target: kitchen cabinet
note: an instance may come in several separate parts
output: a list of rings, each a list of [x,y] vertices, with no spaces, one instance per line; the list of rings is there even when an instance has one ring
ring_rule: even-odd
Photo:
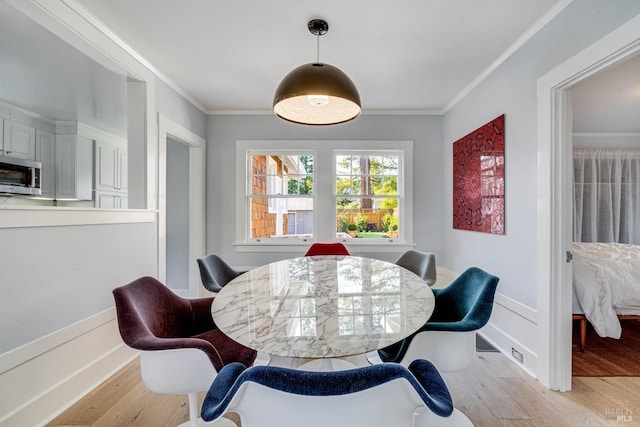
[[[35,127],[30,126],[8,119],[4,119],[3,134],[3,143],[0,149],[0,154],[2,155],[30,160],[35,160],[36,132]]]
[[[58,134],[56,137],[55,149],[56,153],[56,198],[60,200],[92,200],[93,193],[92,189],[93,177],[93,140],[83,136]]]
[[[114,209],[123,209],[128,207],[128,174],[127,147],[126,143],[107,142],[96,140],[95,145],[95,169],[94,173],[95,193],[95,207],[99,208]]]
[[[41,172],[41,195],[37,198],[52,199],[56,198],[56,160],[55,141],[56,137],[54,133],[38,129],[36,130],[35,160],[41,163],[42,167]]]
[[[128,199],[126,193],[122,193],[102,191],[96,191],[95,204],[95,208],[112,209],[124,209],[128,208]]]
[[[106,191],[127,192],[127,184],[128,180],[127,171],[127,148],[126,144],[109,143],[100,141],[96,141],[95,164],[95,191]]]

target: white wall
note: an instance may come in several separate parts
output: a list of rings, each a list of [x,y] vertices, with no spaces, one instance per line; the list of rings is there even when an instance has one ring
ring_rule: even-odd
[[[437,258],[442,247],[442,224],[441,204],[443,193],[442,183],[441,118],[437,116],[362,116],[349,123],[326,127],[303,126],[287,122],[272,115],[249,116],[209,116],[207,123],[207,211],[207,252],[216,252],[232,265],[241,266],[253,266],[288,257],[302,255],[302,253],[236,253],[233,244],[235,237],[235,228],[228,225],[236,223],[235,200],[235,144],[237,140],[290,140],[294,139],[315,140],[414,140],[414,239],[419,249],[436,252]],[[377,253],[376,257],[394,261],[399,256],[395,253],[387,254]]]
[[[13,349],[109,308],[113,306],[112,288],[127,283],[142,275],[155,275],[156,265],[153,249],[155,244],[155,232],[153,223],[138,224],[92,225],[61,227],[39,227],[0,229],[0,259],[2,263],[2,274],[0,278],[0,354]]]
[[[640,12],[640,1],[603,2],[596,0],[574,0],[571,4],[493,72],[470,93],[445,114],[443,121],[444,203],[444,264],[453,271],[459,272],[474,264],[500,277],[496,308],[491,327],[495,337],[509,351],[508,344],[513,345],[525,352],[525,365],[535,374],[535,361],[527,362],[535,357],[538,345],[535,331],[537,300],[536,276],[537,168],[537,78],[602,37]],[[506,178],[505,235],[501,236],[451,229],[452,205],[452,143],[500,114],[505,114],[505,168]]]

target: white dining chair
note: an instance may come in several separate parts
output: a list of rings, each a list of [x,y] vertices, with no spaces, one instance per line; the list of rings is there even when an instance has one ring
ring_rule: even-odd
[[[473,424],[461,411],[455,409],[448,389],[434,365],[425,360],[416,360],[408,367],[393,363],[364,367],[342,371],[320,372],[306,371],[270,366],[262,366],[247,368],[240,364],[231,364],[224,367],[213,382],[203,402],[201,415],[204,422],[214,422],[228,412],[236,412],[239,416],[242,427],[274,426],[283,427],[324,427],[328,426],[411,427],[442,426],[469,427]]]

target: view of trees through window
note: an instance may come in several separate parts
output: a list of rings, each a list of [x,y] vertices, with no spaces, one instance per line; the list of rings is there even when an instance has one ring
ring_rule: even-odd
[[[399,155],[352,155],[347,153],[335,156],[336,176],[336,211],[337,225],[336,229],[338,236],[347,235],[352,238],[384,238],[397,237],[399,212]]]
[[[315,159],[313,154],[286,153],[254,153],[250,155],[249,199],[250,205],[250,239],[275,238],[309,238],[314,236],[314,189]],[[397,238],[399,227],[400,192],[399,167],[400,154],[394,153],[365,155],[345,151],[334,153],[335,185],[334,192],[336,227],[336,237],[340,239],[355,238]]]

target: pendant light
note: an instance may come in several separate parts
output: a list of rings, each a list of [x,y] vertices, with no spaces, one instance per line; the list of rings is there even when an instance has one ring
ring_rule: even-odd
[[[275,114],[279,117],[292,122],[309,125],[328,125],[346,122],[356,118],[361,112],[360,96],[355,85],[347,75],[336,67],[319,61],[319,37],[327,33],[328,29],[328,23],[320,19],[315,19],[308,22],[308,30],[317,37],[317,55],[316,62],[302,65],[294,69],[286,75],[280,83],[274,95],[273,108]]]

